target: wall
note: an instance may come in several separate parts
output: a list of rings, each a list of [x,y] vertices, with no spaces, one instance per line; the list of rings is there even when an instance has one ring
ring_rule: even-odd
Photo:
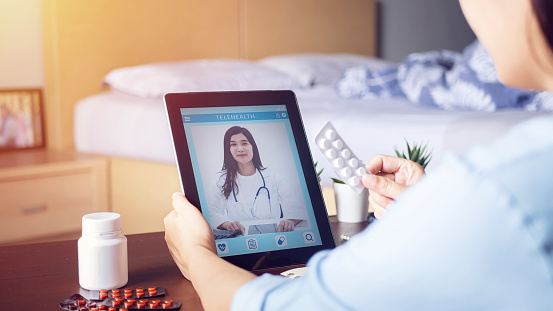
[[[47,131],[47,143],[50,149],[64,149],[73,147],[73,115],[75,104],[84,97],[104,91],[101,80],[110,71],[116,68],[154,62],[204,58],[238,58],[257,59],[268,55],[317,51],[330,53],[347,51],[359,54],[374,55],[375,31],[374,0],[212,0],[208,1],[188,0],[165,0],[161,2],[148,0],[43,0],[45,73],[45,96],[48,107],[46,115]],[[359,38],[356,33],[357,29],[365,29],[365,37]]]
[[[0,89],[31,88],[42,88],[44,84],[43,42],[42,31],[42,13],[40,0],[0,0]]]
[[[441,49],[460,51],[471,42],[475,40],[475,36],[466,22],[459,5],[458,1],[445,0],[379,0],[379,24],[377,28],[379,29],[377,46],[379,47],[378,55],[385,59],[397,62],[402,61],[409,53]]]
[[[457,1],[429,0],[379,0],[380,11],[379,22],[379,56],[392,61],[401,61],[410,53],[438,49],[449,49],[459,51],[475,38],[465,21]],[[26,87],[43,87],[44,83],[42,21],[41,0],[0,0],[0,89]]]
[[[459,51],[475,38],[465,21],[457,1],[429,0],[379,0],[380,11],[379,22],[379,56],[392,61],[401,61],[410,53],[438,49],[449,49]],[[40,87],[44,86],[43,67],[43,48],[41,0],[0,0],[0,89],[26,87]]]

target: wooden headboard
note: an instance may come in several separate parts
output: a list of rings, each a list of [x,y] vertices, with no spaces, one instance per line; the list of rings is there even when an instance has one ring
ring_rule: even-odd
[[[374,0],[159,0],[43,0],[44,43],[45,49],[45,87],[47,144],[50,149],[64,149],[73,147],[73,113],[76,102],[84,97],[107,90],[102,85],[102,79],[111,69],[151,62],[206,58],[226,58],[257,59],[271,55],[307,52],[318,52],[333,53],[344,52],[375,56],[376,28],[376,12]]]

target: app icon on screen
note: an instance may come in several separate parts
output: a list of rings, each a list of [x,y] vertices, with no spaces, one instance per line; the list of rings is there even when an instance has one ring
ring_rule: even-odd
[[[217,249],[217,253],[220,254],[228,253],[229,251],[228,244],[225,242],[218,242],[216,243]]]
[[[304,232],[303,235],[305,243],[308,244],[315,243],[315,237],[313,233],[314,232]]]
[[[275,237],[275,241],[278,247],[282,247],[287,246],[287,240],[285,235],[276,235]]]
[[[258,249],[258,244],[256,239],[254,238],[250,238],[246,240],[247,248],[250,250],[254,250]]]

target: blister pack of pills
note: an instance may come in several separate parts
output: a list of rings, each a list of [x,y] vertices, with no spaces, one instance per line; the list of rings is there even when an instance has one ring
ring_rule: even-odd
[[[363,163],[358,159],[345,142],[334,127],[331,122],[328,122],[314,139],[317,146],[331,165],[336,173],[344,183],[350,186],[355,193],[360,193],[363,191],[364,187],[361,182],[362,176],[369,172],[365,167]]]
[[[90,300],[81,295],[76,294],[65,300],[60,303],[60,307],[65,310],[94,311],[100,310],[113,311],[142,310],[177,310],[181,308],[182,303],[152,297],[164,296],[166,292],[164,288],[156,287],[150,287],[145,295],[145,290],[141,288],[136,289],[112,290],[91,291]]]
[[[106,298],[124,298],[126,299],[133,298],[137,299],[164,296],[166,292],[165,288],[159,287],[148,287],[147,289],[143,288],[132,289],[128,289],[98,290],[91,290],[89,296],[91,300],[103,300]]]

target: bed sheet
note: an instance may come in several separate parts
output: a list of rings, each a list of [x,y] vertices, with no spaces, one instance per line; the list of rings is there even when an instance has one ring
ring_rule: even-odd
[[[362,161],[369,161],[376,153],[394,155],[394,145],[402,151],[405,147],[405,139],[411,143],[428,143],[433,153],[432,159],[426,170],[429,174],[437,166],[446,152],[461,154],[472,145],[486,143],[501,135],[514,125],[528,119],[545,114],[538,112],[530,112],[518,110],[503,110],[496,112],[445,111],[435,108],[418,106],[401,99],[347,99],[339,97],[331,86],[321,86],[306,90],[295,90],[314,161],[318,162],[318,169],[323,168],[322,185],[330,185],[336,175],[312,141],[326,122],[331,121],[351,148]],[[176,164],[164,107],[162,99],[151,99],[132,96],[112,91],[91,96],[78,102],[75,112],[75,144],[77,151],[165,163]]]

